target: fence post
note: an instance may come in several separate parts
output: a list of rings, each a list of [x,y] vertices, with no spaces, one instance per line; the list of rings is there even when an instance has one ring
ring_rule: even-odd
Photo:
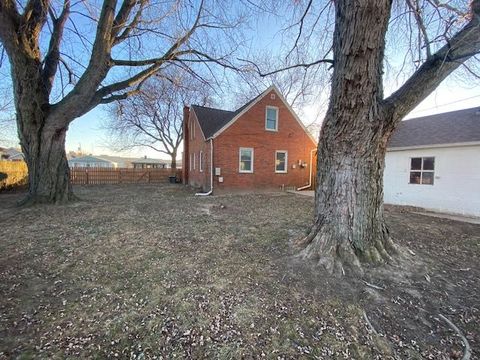
[[[90,184],[89,183],[89,181],[88,168],[85,168],[86,178],[86,185]]]

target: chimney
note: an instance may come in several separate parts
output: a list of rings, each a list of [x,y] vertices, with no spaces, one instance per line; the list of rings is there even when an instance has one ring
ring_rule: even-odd
[[[183,113],[183,142],[182,165],[182,180],[185,185],[189,184],[188,183],[189,169],[188,170],[189,148],[189,131],[188,122],[190,115],[190,110],[188,106],[184,104]]]

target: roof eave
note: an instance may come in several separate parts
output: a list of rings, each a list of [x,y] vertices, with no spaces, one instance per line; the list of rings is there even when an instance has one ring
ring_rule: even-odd
[[[441,148],[460,147],[475,146],[480,145],[480,141],[471,141],[469,142],[446,143],[435,144],[415,145],[414,145],[398,147],[387,147],[387,151],[390,152],[397,151],[414,150],[418,149]]]

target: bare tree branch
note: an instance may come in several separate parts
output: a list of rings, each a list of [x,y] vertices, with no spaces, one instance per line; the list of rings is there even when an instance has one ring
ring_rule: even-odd
[[[472,19],[444,46],[423,63],[420,67],[400,88],[384,101],[389,111],[392,112],[395,121],[399,121],[409,112],[432,92],[445,78],[462,64],[466,60],[473,55],[480,52],[480,39],[478,35],[480,30],[480,0],[475,0],[472,4]]]
[[[65,0],[64,2],[63,9],[59,17],[55,18],[52,11],[50,12],[53,25],[53,29],[49,45],[48,51],[45,58],[42,74],[43,80],[48,93],[50,94],[54,81],[55,76],[60,59],[60,45],[63,34],[64,28],[70,12],[70,0]]]

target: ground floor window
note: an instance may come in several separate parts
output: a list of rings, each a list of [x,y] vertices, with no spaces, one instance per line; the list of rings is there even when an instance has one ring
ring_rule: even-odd
[[[244,173],[253,173],[253,162],[254,152],[253,148],[240,148],[239,151],[239,172]]]
[[[199,154],[199,171],[202,172],[203,172],[203,151],[200,151]]]
[[[275,172],[278,173],[286,173],[287,171],[287,159],[288,155],[287,151],[280,150],[275,152]]]
[[[411,159],[410,168],[410,177],[409,184],[419,184],[434,185],[434,177],[435,157],[416,157]]]

